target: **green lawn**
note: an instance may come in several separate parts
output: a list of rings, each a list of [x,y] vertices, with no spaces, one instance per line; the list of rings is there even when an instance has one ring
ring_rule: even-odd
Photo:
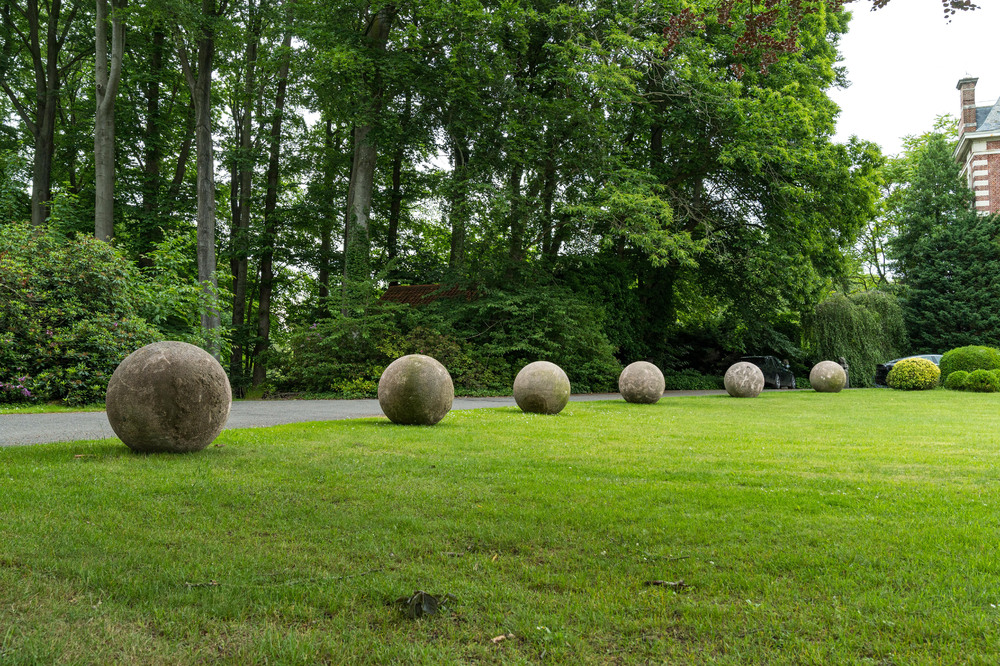
[[[104,411],[105,405],[66,406],[60,404],[16,403],[14,404],[0,404],[0,414],[27,414],[50,413],[87,412],[100,411]]]
[[[117,443],[83,442],[0,449],[0,663],[304,664],[327,663],[555,663],[892,664],[997,663],[1000,635],[1000,394],[857,390],[834,394],[769,392],[752,401],[713,396],[663,399],[653,407],[614,402],[572,403],[557,417],[526,415],[513,408],[452,413],[434,428],[394,426],[379,419],[225,432],[215,444],[199,454],[139,456]],[[443,612],[413,620],[393,602],[418,590],[454,597]]]

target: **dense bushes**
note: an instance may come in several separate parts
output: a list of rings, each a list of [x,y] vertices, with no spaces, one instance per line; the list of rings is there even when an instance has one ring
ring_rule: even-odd
[[[942,357],[940,363],[941,374],[946,382],[949,375],[955,371],[962,370],[970,373],[980,369],[989,370],[1000,369],[1000,351],[991,347],[971,345],[957,348],[947,351]]]
[[[102,401],[110,375],[121,360],[138,347],[160,338],[157,332],[136,314],[145,294],[137,269],[106,243],[83,237],[70,240],[54,232],[38,231],[25,224],[0,225],[0,398],[0,402],[61,399],[70,405]]]
[[[991,393],[1000,391],[1000,378],[995,371],[980,369],[969,373],[963,384],[963,390],[973,392]]]
[[[941,373],[939,367],[930,360],[921,358],[906,358],[894,364],[887,377],[887,383],[890,388],[902,390],[927,390],[935,388],[938,384]]]
[[[949,374],[945,380],[944,383],[945,388],[952,390],[964,390],[966,380],[970,373],[963,370],[958,370]]]
[[[901,354],[908,345],[901,307],[893,295],[879,291],[870,291],[847,296],[836,295],[818,304],[807,321],[807,329],[815,357],[830,359],[845,358],[850,368],[850,385],[854,387],[873,386],[876,365]]]
[[[406,353],[424,353],[437,359],[449,369],[458,392],[469,394],[509,391],[517,370],[534,360],[548,360],[564,368],[572,383],[574,392],[614,390],[621,368],[602,329],[602,312],[566,290],[551,288],[533,290],[485,292],[470,300],[442,299],[418,308],[381,303],[374,306],[361,318],[336,317],[317,321],[292,333],[289,353],[284,358],[282,389],[292,391],[328,392],[343,395],[374,395],[380,373],[392,360]]]
[[[724,382],[722,376],[705,375],[693,370],[669,371],[664,372],[665,386],[665,390],[711,390],[724,389]]]

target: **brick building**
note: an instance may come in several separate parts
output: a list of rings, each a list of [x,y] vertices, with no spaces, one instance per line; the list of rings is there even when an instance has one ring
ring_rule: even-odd
[[[962,167],[962,174],[975,194],[975,207],[982,215],[1000,212],[1000,100],[995,104],[977,107],[975,97],[977,78],[962,78],[957,85],[960,95],[960,107],[959,138],[954,157]]]

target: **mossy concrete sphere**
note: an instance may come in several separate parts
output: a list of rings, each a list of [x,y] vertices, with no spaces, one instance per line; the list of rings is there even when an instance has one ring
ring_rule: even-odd
[[[724,377],[724,385],[730,396],[741,398],[750,398],[757,397],[764,388],[764,378],[763,373],[759,367],[751,363],[745,362],[737,362],[728,369]]]
[[[230,384],[225,372],[217,360],[201,348],[183,342],[165,341],[145,346],[132,353],[121,362],[111,377],[106,394],[107,417],[116,435],[132,450],[145,453],[162,452],[181,453],[203,450],[220,434],[229,416],[232,400]]]
[[[513,392],[516,403],[524,412],[544,414],[557,414],[567,405],[572,387],[566,374],[558,365],[545,361],[537,361],[524,366],[516,376],[513,386]]]
[[[454,388],[452,379],[446,368],[438,361],[430,356],[415,354],[396,359],[383,371],[378,384],[378,398],[381,409],[392,422],[403,425],[435,425],[451,410],[454,398]]]
[[[840,392],[845,386],[847,381],[847,377],[846,373],[841,365],[833,361],[822,361],[813,366],[810,372],[809,379],[811,385],[813,389],[819,392],[829,392],[833,393]]]
[[[637,361],[627,366],[620,375],[618,381],[619,391],[624,399],[629,403],[648,404],[655,404],[662,397],[665,387],[665,382],[663,374],[654,364],[644,361]]]

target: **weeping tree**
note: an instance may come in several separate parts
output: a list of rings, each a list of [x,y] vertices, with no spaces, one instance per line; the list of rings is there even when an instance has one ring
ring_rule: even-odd
[[[869,387],[874,385],[875,365],[903,354],[909,348],[902,308],[894,295],[881,291],[868,291],[847,296],[838,294],[819,303],[806,321],[806,329],[812,354],[816,360],[836,360],[843,356],[849,365],[850,385],[856,387]]]

